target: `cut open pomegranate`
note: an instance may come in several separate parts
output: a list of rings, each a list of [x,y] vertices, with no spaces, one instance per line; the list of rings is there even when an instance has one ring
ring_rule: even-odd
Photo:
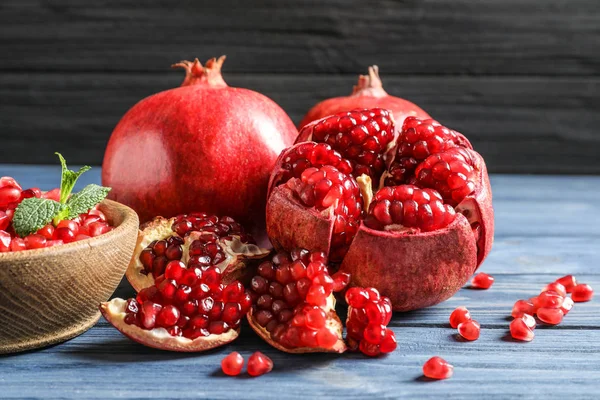
[[[490,186],[484,161],[464,136],[433,121],[408,117],[397,135],[391,112],[376,108],[340,113],[313,122],[303,127],[295,145],[281,153],[269,182],[267,209],[267,232],[275,249],[288,251],[298,247],[325,253],[333,263],[341,263],[341,271],[351,275],[350,286],[377,288],[383,295],[390,298],[395,311],[406,311],[433,305],[447,299],[459,290],[483,261],[491,249],[494,228]]]
[[[274,256],[271,261],[263,261],[258,268],[258,274],[252,278],[251,285],[253,305],[248,315],[248,321],[257,334],[275,348],[289,353],[334,352],[340,353],[346,351],[346,346],[342,339],[342,324],[335,311],[335,301],[333,294],[335,283],[329,272],[325,254],[320,252],[311,253],[302,249],[294,249],[290,253],[280,252]]]
[[[150,222],[142,226],[139,232],[137,244],[126,274],[127,278],[136,291],[152,286],[157,278],[164,275],[167,266],[170,261],[183,261],[188,268],[199,268],[203,269],[213,266],[219,270],[223,277],[224,284],[239,278],[243,275],[250,260],[263,258],[268,255],[269,250],[258,247],[251,236],[245,233],[243,228],[230,217],[219,217],[202,213],[192,213],[168,219],[157,217]]]

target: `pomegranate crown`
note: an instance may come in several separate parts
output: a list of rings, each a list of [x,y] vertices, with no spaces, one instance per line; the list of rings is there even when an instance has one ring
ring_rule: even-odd
[[[170,66],[173,68],[184,68],[186,72],[186,76],[181,86],[206,85],[215,88],[221,88],[228,87],[222,76],[221,71],[222,66],[227,56],[223,55],[218,58],[209,59],[203,67],[197,57],[193,62],[191,61],[184,60]]]
[[[353,88],[352,96],[365,96],[382,97],[388,95],[383,88],[381,78],[380,80],[378,65],[368,66],[368,75],[360,75],[357,84]]]

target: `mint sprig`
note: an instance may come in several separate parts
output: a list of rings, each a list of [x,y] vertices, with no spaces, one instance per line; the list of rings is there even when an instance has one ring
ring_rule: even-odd
[[[13,226],[18,236],[23,237],[36,232],[48,223],[53,222],[56,226],[61,220],[76,218],[79,214],[86,213],[103,200],[111,189],[93,184],[88,185],[78,193],[71,195],[73,189],[79,177],[85,172],[92,168],[86,165],[76,172],[68,169],[65,159],[60,153],[56,153],[58,156],[62,167],[60,191],[60,203],[50,199],[36,198],[32,198],[24,199],[16,209],[13,218]]]

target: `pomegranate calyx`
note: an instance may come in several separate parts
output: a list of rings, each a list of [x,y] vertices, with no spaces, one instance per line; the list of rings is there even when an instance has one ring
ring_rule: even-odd
[[[129,324],[125,322],[127,300],[115,298],[107,302],[101,303],[99,308],[104,318],[123,334],[138,343],[154,348],[171,351],[184,352],[199,352],[209,350],[226,344],[231,342],[237,338],[239,334],[239,330],[231,329],[219,335],[213,334],[192,339],[184,337],[178,337],[170,335],[165,328],[154,328],[150,330],[145,330],[138,326]]]
[[[356,97],[361,96],[380,97],[384,97],[388,95],[386,91],[383,89],[382,82],[379,75],[379,70],[377,65],[373,65],[368,67],[368,75],[360,75],[357,84],[353,88],[351,96]]]
[[[183,60],[171,66],[173,68],[183,68],[186,72],[185,79],[180,86],[204,85],[214,88],[222,88],[229,87],[222,77],[221,70],[222,66],[227,56],[223,55],[218,58],[209,59],[203,67],[197,57],[193,62],[187,60]]]

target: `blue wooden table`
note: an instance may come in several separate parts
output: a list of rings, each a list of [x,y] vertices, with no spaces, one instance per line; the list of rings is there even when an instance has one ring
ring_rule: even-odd
[[[494,175],[492,179],[496,217],[495,247],[481,269],[495,276],[496,282],[489,291],[463,289],[450,300],[431,308],[393,316],[391,326],[399,340],[399,348],[386,358],[370,359],[357,354],[331,355],[289,355],[273,349],[263,342],[246,326],[237,342],[210,352],[198,354],[180,354],[154,350],[131,342],[103,320],[86,333],[68,342],[38,351],[0,357],[0,398],[174,398],[206,398],[241,399],[342,397],[347,398],[430,398],[442,396],[449,398],[540,398],[545,397],[600,398],[600,298],[588,303],[578,303],[558,327],[538,325],[533,343],[514,342],[508,333],[509,316],[514,301],[537,294],[545,284],[569,272],[600,291],[600,177]],[[224,377],[219,368],[222,357],[235,349],[246,356],[258,349],[274,359],[275,367],[272,373],[255,379]],[[0,175],[12,175],[24,185],[48,189],[58,184],[59,168],[53,167],[0,165]],[[482,327],[481,338],[474,342],[460,341],[447,322],[450,312],[459,305],[466,305]],[[430,356],[440,355],[455,366],[454,377],[445,381],[429,381],[421,376],[421,366]],[[99,181],[99,167],[84,175],[80,185]],[[134,291],[124,281],[115,295],[129,297]]]

